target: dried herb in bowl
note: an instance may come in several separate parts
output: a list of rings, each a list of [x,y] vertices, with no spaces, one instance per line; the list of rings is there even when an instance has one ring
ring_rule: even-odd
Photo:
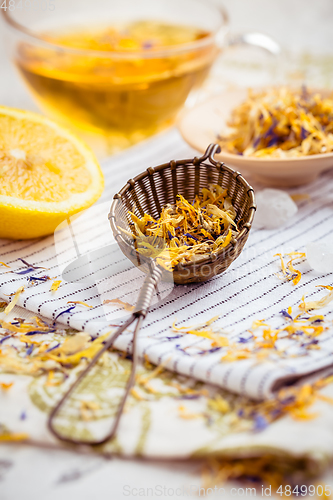
[[[258,92],[249,91],[247,100],[235,108],[227,125],[231,128],[231,133],[220,138],[220,146],[227,152],[247,157],[266,158],[292,158],[333,152],[333,97],[326,97],[318,92],[308,90],[304,87],[298,90],[292,90],[284,87]]]
[[[172,271],[178,264],[194,263],[209,255],[220,247],[226,247],[239,231],[235,222],[236,212],[228,195],[227,190],[216,184],[212,184],[207,188],[202,189],[192,202],[185,199],[182,195],[178,194],[174,204],[168,204],[163,207],[159,219],[155,219],[146,212],[141,219],[131,212],[129,212],[134,225],[133,229],[138,251],[143,255],[150,257],[155,257],[158,264],[168,271]],[[165,248],[161,250],[160,240],[165,244]]]

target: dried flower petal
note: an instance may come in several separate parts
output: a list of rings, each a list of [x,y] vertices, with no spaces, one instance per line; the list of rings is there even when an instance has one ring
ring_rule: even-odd
[[[290,257],[290,259],[286,265],[285,263],[282,254],[278,253],[273,256],[279,256],[280,258],[283,278],[289,281],[293,281],[293,285],[297,285],[301,279],[301,272],[293,267],[293,262],[306,257],[306,254],[302,252],[290,252],[292,253],[283,254]]]
[[[93,308],[94,307],[82,301],[69,301],[66,303],[70,304],[81,305],[89,308]]]
[[[133,311],[134,307],[134,306],[130,304],[119,299],[111,299],[109,300],[107,299],[103,301],[103,304],[112,304],[117,305],[121,307],[127,311]]]
[[[18,301],[20,296],[24,291],[24,286],[22,286],[18,288],[18,289],[15,293],[14,297],[13,298],[4,311],[6,313],[4,314],[9,314],[9,313],[14,307]]]
[[[302,300],[302,301],[299,307],[301,310],[306,311],[314,310],[323,308],[324,307],[330,303],[333,299],[333,287],[329,286],[321,285],[320,286],[329,290],[331,291],[326,295],[326,296],[321,299],[317,301],[307,302],[306,303],[303,295]]]
[[[50,291],[54,292],[57,291],[62,281],[61,280],[57,280],[53,282],[50,288]]]

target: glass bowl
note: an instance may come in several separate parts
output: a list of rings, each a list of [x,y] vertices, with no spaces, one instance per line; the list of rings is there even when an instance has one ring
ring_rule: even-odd
[[[21,2],[12,0],[10,8],[3,12],[7,27],[7,48],[20,74],[40,106],[48,115],[76,130],[90,144],[100,157],[108,155],[125,148],[171,125],[186,101],[200,88],[225,41],[228,21],[225,11],[202,0],[115,0],[70,0],[25,0]],[[103,28],[138,21],[152,22],[159,21],[168,25],[180,25],[179,31],[196,28],[206,35],[194,41],[153,49],[148,45],[132,49],[130,45],[124,50],[100,50],[69,46],[59,41],[65,34],[79,32],[90,34],[93,26]]]

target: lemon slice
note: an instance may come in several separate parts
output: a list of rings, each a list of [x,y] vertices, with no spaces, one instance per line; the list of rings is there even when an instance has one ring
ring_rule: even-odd
[[[0,238],[25,239],[38,237],[53,233],[55,229],[62,221],[76,213],[89,207],[101,196],[104,186],[103,174],[96,159],[90,149],[77,137],[56,123],[39,114],[0,106]]]

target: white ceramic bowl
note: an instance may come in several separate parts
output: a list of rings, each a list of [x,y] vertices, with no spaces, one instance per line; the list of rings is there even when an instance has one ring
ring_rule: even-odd
[[[237,169],[264,184],[272,186],[292,187],[312,182],[323,171],[333,167],[333,153],[326,153],[294,158],[256,158],[237,155],[222,151],[216,158]],[[204,152],[209,144],[218,142],[218,134],[223,133],[227,126],[227,122],[233,109],[247,98],[247,89],[239,89],[224,92],[185,112],[180,116],[178,127],[185,141],[200,152]],[[328,91],[321,90],[321,95],[329,95]]]

